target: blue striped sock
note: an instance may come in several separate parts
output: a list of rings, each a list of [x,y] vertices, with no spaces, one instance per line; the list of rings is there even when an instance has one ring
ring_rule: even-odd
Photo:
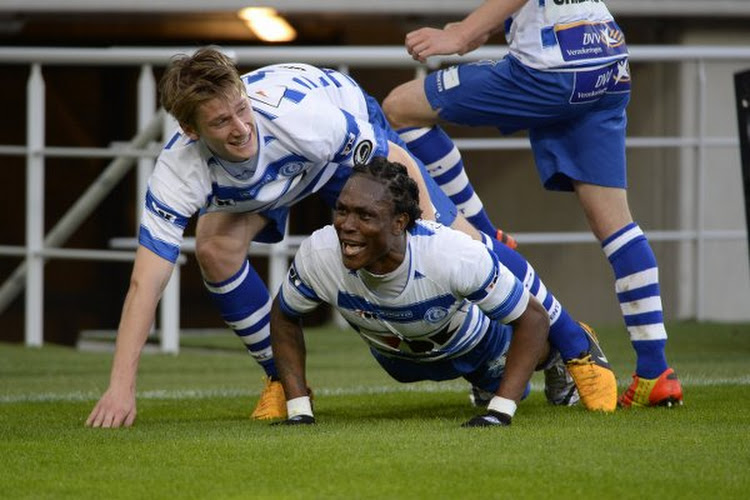
[[[435,181],[441,189],[451,200],[472,225],[482,232],[493,235],[497,234],[497,229],[491,221],[480,199],[474,190],[465,172],[463,163],[460,153],[451,139],[438,125],[430,128],[410,128],[399,130],[399,134],[411,153],[423,162],[429,174]]]
[[[550,318],[549,340],[551,345],[559,351],[564,361],[579,357],[583,353],[589,351],[589,341],[582,327],[575,321],[546,287],[533,268],[521,254],[495,239],[483,234],[484,244],[497,255],[499,261],[509,269],[539,301],[546,309]]]
[[[270,341],[270,318],[271,298],[265,285],[247,259],[238,272],[228,279],[218,283],[204,282],[224,321],[244,343],[248,352],[261,366],[269,377],[277,377]]]
[[[668,368],[665,353],[665,347],[667,335],[664,325],[659,283],[657,262],[648,241],[637,223],[630,223],[602,241],[602,248],[613,268],[616,280],[615,285],[617,296],[629,335],[637,356],[636,373],[639,377],[652,379],[657,377]]]

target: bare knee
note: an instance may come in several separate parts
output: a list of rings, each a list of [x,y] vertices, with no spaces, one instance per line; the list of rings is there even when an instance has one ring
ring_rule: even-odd
[[[431,107],[424,92],[424,81],[420,79],[405,83],[393,89],[383,101],[382,108],[389,122],[393,128],[398,129],[409,127],[428,127],[434,125],[437,120],[437,114]]]
[[[399,90],[403,87],[397,87],[388,94],[382,103],[382,108],[389,122],[393,128],[398,129],[410,126],[407,116],[401,111],[405,108],[400,104],[402,101],[402,92]]]
[[[214,238],[200,239],[196,239],[196,256],[204,278],[208,281],[213,282],[217,282],[225,280],[229,278],[240,269],[247,255],[247,249],[242,247],[235,242],[227,241],[226,238]]]

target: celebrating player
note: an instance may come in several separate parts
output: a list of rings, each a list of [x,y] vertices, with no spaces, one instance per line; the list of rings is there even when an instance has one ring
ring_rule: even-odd
[[[109,386],[85,422],[93,427],[131,426],[136,417],[136,377],[140,354],[154,319],[155,309],[177,258],[187,222],[193,214],[200,212],[196,230],[196,254],[206,286],[226,323],[246,344],[248,352],[264,369],[268,379],[252,417],[260,419],[282,418],[287,415],[283,389],[277,379],[269,337],[270,296],[264,284],[246,258],[250,241],[277,242],[283,237],[289,207],[315,191],[332,205],[354,164],[364,163],[377,154],[406,164],[422,189],[431,189],[431,194],[423,193],[425,214],[448,225],[452,223],[472,229],[465,219],[455,219],[457,210],[402,147],[400,137],[390,128],[377,102],[361,90],[356,82],[342,73],[302,64],[274,65],[240,76],[232,60],[214,48],[204,48],[191,55],[173,59],[160,83],[162,106],[176,118],[181,128],[164,147],[150,180],[139,235],[139,245],[119,327]],[[430,180],[427,187],[420,177]]]
[[[324,302],[335,307],[363,339],[380,365],[399,382],[464,378],[487,395],[487,413],[467,421],[464,426],[509,425],[535,368],[547,365],[547,395],[550,402],[566,405],[576,396],[575,383],[567,376],[559,354],[550,350],[547,338],[548,317],[544,308],[485,245],[438,223],[419,220],[418,188],[403,166],[378,156],[367,166],[356,165],[336,204],[333,224],[317,231],[302,244],[273,305],[271,315],[271,339],[278,371],[286,393],[289,419],[284,424],[309,424],[315,421],[306,389],[304,336],[298,318]],[[594,341],[596,357],[604,357]]]
[[[443,54],[464,54],[484,44],[490,36],[504,26],[510,54],[502,60],[463,64],[440,70],[395,88],[382,104],[391,124],[400,130],[411,151],[427,165],[430,172],[458,204],[465,201],[468,218],[487,233],[493,229],[476,196],[469,198],[473,191],[451,139],[436,125],[439,118],[455,123],[476,126],[495,126],[505,133],[528,129],[538,172],[546,189],[575,192],[592,229],[614,271],[617,296],[637,359],[633,382],[618,400],[623,407],[682,404],[682,388],[673,369],[668,366],[665,353],[666,340],[656,258],[641,228],[633,221],[627,201],[625,147],[626,108],[630,94],[630,79],[624,35],[603,1],[569,1],[487,0],[461,22],[448,24],[444,29],[422,28],[407,34],[405,46],[414,59],[424,62],[428,56]]]
[[[270,344],[268,323],[271,301],[267,289],[246,258],[250,241],[276,242],[282,238],[290,206],[315,192],[332,206],[355,164],[363,164],[376,154],[404,164],[419,186],[422,215],[484,240],[541,301],[551,316],[550,340],[568,364],[579,363],[573,374],[584,405],[590,409],[608,409],[609,392],[616,389],[609,365],[598,363],[589,353],[590,342],[585,331],[567,315],[521,256],[491,237],[479,233],[462,217],[389,125],[376,101],[365,93],[353,79],[341,73],[304,64],[285,64],[266,66],[241,77],[232,61],[216,49],[206,48],[171,61],[160,83],[162,105],[177,119],[181,128],[163,149],[149,183],[130,288],[123,307],[109,386],[89,416],[86,425],[110,427],[132,424],[136,415],[135,386],[139,356],[154,318],[156,305],[179,253],[185,227],[192,214],[200,213],[196,229],[196,254],[206,286],[227,325],[244,341],[250,354],[266,370],[266,384],[252,417],[261,419],[282,418],[287,415],[282,385],[278,381]]]

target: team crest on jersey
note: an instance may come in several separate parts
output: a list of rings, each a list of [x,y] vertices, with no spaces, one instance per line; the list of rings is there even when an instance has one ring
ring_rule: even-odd
[[[438,323],[442,321],[448,314],[448,310],[446,308],[438,306],[429,308],[424,315],[424,320],[429,323]]]
[[[284,176],[289,177],[293,177],[297,175],[304,170],[305,166],[304,162],[291,162],[286,164],[280,169],[279,173]]]
[[[353,157],[353,161],[355,165],[361,165],[366,163],[369,158],[371,153],[373,149],[373,143],[369,140],[362,140],[356,147],[354,151]]]

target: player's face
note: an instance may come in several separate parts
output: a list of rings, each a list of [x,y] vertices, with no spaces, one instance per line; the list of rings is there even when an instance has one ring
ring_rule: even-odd
[[[348,269],[355,270],[362,268],[375,274],[384,274],[396,269],[403,260],[405,248],[405,234],[404,229],[408,219],[405,214],[393,215],[393,202],[382,183],[365,176],[355,175],[348,180],[339,196],[334,213],[334,226],[338,235],[343,263]]]
[[[233,90],[225,96],[212,99],[199,106],[196,116],[196,128],[183,127],[188,136],[195,140],[200,139],[208,146],[210,150],[224,160],[237,162],[247,160],[257,154],[258,144],[253,112],[247,97]]]

